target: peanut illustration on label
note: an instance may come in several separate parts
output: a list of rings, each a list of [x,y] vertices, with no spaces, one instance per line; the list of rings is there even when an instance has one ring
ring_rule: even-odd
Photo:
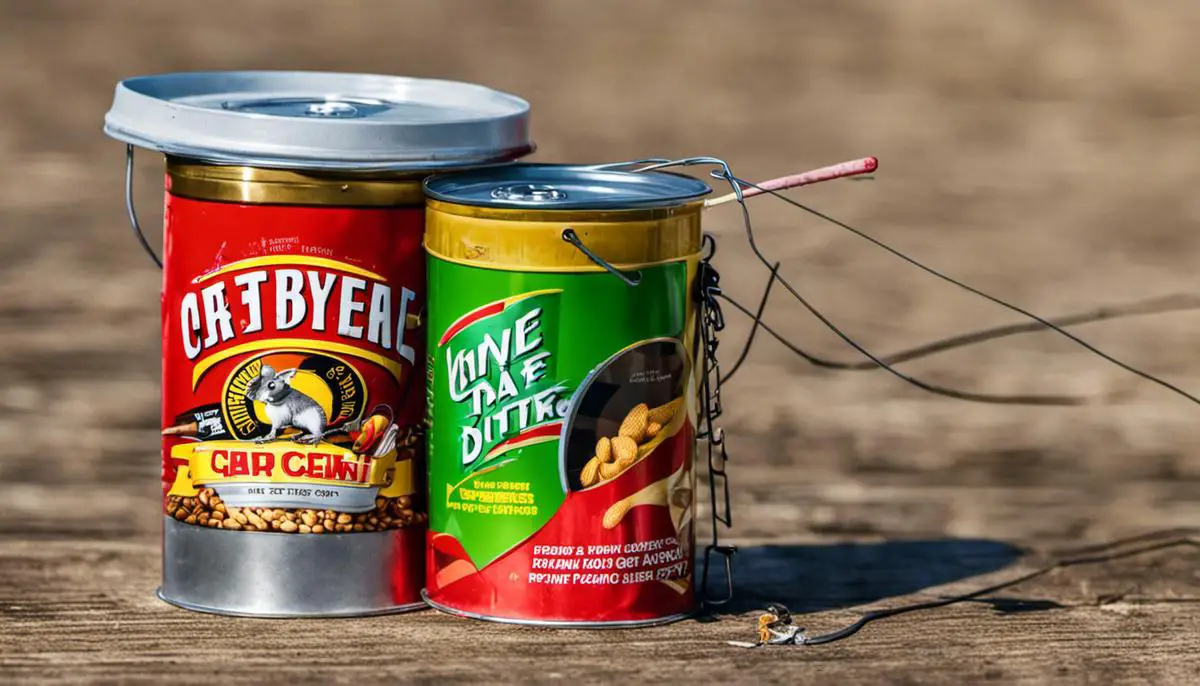
[[[597,455],[586,466],[580,480],[585,487],[613,477],[606,475],[604,466],[614,465],[610,472],[614,477],[644,458],[654,449],[650,444],[663,433],[664,427],[671,423],[682,406],[683,398],[676,399],[652,409],[642,402],[632,408],[622,422],[617,437],[600,439],[607,449],[597,446]],[[690,520],[692,494],[689,479],[690,463],[685,463],[671,475],[648,485],[632,495],[618,500],[609,507],[602,520],[602,527],[610,530],[616,528],[634,507],[649,505],[667,507],[675,529],[681,531],[685,523]],[[609,461],[599,463],[599,479],[587,467],[600,459],[603,454]]]
[[[633,508],[641,506],[661,506],[667,508],[676,532],[681,531],[685,523],[690,520],[691,512],[692,492],[688,477],[690,464],[683,464],[674,473],[647,486],[630,496],[618,500],[609,507],[602,519],[602,527],[610,530],[616,528]]]
[[[618,431],[619,437],[626,437],[632,440],[635,444],[641,442],[645,439],[650,408],[644,403],[640,403],[631,409],[623,421]]]
[[[606,512],[602,521],[602,524],[605,529],[612,529],[617,526],[632,507],[632,501],[628,498],[615,502]]]
[[[612,479],[627,470],[650,453],[645,449],[648,443],[654,440],[673,419],[682,405],[683,398],[677,398],[665,404],[651,409],[646,403],[640,403],[631,408],[619,426],[618,435],[613,437],[601,437],[597,443],[594,455],[584,466],[579,477],[582,487],[587,488]]]

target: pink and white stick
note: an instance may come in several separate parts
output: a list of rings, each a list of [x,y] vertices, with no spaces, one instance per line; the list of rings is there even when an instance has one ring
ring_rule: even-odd
[[[874,172],[878,167],[878,160],[874,157],[868,157],[837,164],[801,173],[773,179],[756,184],[759,188],[747,187],[743,192],[743,198],[749,198],[770,191],[775,191],[798,187],[836,179]],[[732,193],[705,201],[704,206],[708,208],[736,200],[736,194]]]

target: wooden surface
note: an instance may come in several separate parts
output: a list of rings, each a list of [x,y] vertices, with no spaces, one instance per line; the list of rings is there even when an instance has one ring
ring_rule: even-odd
[[[1015,682],[1188,684],[1200,677],[1200,548],[1171,549],[1123,561],[1065,570],[974,602],[877,621],[850,638],[832,645],[743,650],[725,645],[724,640],[752,640],[755,609],[771,600],[788,603],[811,633],[825,633],[853,620],[861,609],[894,606],[969,590],[1034,569],[1042,557],[1006,542],[976,539],[814,535],[790,543],[785,536],[740,536],[737,607],[706,621],[687,621],[663,628],[599,632],[529,629],[452,618],[430,611],[399,616],[337,620],[260,620],[207,616],[173,608],[154,598],[159,566],[151,479],[142,477],[134,488],[79,493],[78,510],[49,512],[38,503],[54,501],[47,486],[8,486],[0,516],[0,675],[5,683],[370,683],[392,680],[433,683],[939,683]],[[859,527],[944,505],[958,497],[1026,502],[1041,521],[1070,516],[1079,502],[1063,491],[1030,495],[1006,489],[965,489],[961,492],[882,487],[865,489]],[[737,483],[740,530],[753,530],[754,522],[796,520],[828,504],[769,470],[745,469]]]
[[[430,613],[360,620],[262,621],[202,616],[165,606],[152,596],[158,579],[158,274],[130,237],[120,190],[124,148],[100,133],[115,82],[130,75],[201,69],[312,69],[403,74],[481,82],[528,98],[541,161],[600,162],[661,156],[720,155],[745,179],[762,180],[868,154],[881,159],[875,181],[813,186],[795,196],[991,293],[1047,316],[1196,289],[1200,122],[1200,6],[1195,0],[1046,2],[1042,0],[542,1],[412,0],[385,2],[265,0],[0,0],[0,413],[0,683],[714,683],[933,683],[1200,684],[1200,551],[1183,548],[1058,572],[976,602],[883,620],[832,646],[738,650],[723,643],[753,637],[753,612],[768,599],[792,605],[813,634],[840,627],[862,611],[974,588],[1022,573],[1051,551],[1164,528],[1200,525],[1200,409],[1050,335],[1022,336],[904,365],[906,373],[975,393],[1076,393],[1096,401],[1084,409],[1022,408],[963,403],[925,395],[881,373],[817,371],[765,337],[724,394],[737,525],[739,604],[716,621],[621,632],[542,631],[463,621]],[[752,201],[758,243],[816,306],[877,354],[1019,317],[951,288],[838,229],[765,198]],[[1194,391],[1200,389],[1200,313],[1109,322],[1077,331],[1102,349]],[[748,250],[736,207],[706,212],[726,293],[753,304],[766,276]],[[860,360],[776,288],[767,316],[772,325],[817,355]],[[139,155],[135,196],[153,245],[161,209],[162,160]],[[728,365],[748,328],[732,311],[721,354]]]

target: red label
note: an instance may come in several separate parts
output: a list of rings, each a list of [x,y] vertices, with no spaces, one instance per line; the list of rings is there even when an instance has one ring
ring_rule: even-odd
[[[424,356],[425,259],[422,247],[423,208],[355,208],[243,205],[192,200],[166,195],[165,264],[162,298],[163,398],[163,490],[166,513],[181,522],[239,533],[269,532],[312,535],[403,530],[405,540],[424,538],[419,429],[423,417],[424,381],[413,365]],[[398,602],[416,602],[421,584],[418,556],[396,573]]]
[[[655,459],[640,461],[614,479],[568,495],[554,517],[532,537],[482,569],[476,569],[460,541],[450,534],[430,532],[426,589],[431,600],[453,610],[489,617],[595,623],[652,621],[693,612],[696,600],[691,580],[694,531],[690,515],[680,528],[671,507],[631,507],[618,523],[606,522],[615,503],[635,495],[647,485],[678,475],[689,500],[695,485],[692,457],[695,435],[689,420],[684,422],[679,431],[656,448]]]

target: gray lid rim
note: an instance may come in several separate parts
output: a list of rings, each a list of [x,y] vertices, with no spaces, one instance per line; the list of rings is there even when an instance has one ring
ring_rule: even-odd
[[[600,173],[620,177],[644,177],[648,175],[658,175],[669,176],[692,182],[704,188],[694,192],[667,197],[629,201],[587,202],[569,202],[556,206],[508,201],[489,201],[485,199],[469,199],[447,195],[436,190],[433,186],[455,179],[462,180],[465,175],[478,175],[483,172],[440,173],[426,178],[421,184],[428,199],[451,204],[474,207],[546,212],[606,211],[648,209],[676,207],[691,203],[713,192],[713,188],[703,181],[684,174],[661,170],[638,172],[599,170],[586,164],[540,163],[523,163],[517,162],[500,167],[499,175],[525,169],[575,169]],[[498,183],[509,179],[498,178]]]
[[[379,171],[388,170],[436,170],[514,160],[537,149],[528,135],[530,104],[521,97],[477,83],[419,77],[316,71],[255,70],[251,71],[198,71],[143,75],[123,80],[115,86],[113,107],[105,114],[103,132],[119,141],[158,152],[212,162],[278,168]],[[399,85],[455,89],[468,100],[473,92],[490,98],[498,114],[466,116],[433,124],[421,121],[358,119],[318,119],[288,118],[286,124],[292,137],[305,141],[300,145],[269,136],[255,137],[253,131],[279,119],[277,115],[239,110],[227,110],[172,101],[170,97],[187,97],[187,82],[218,79],[227,75],[250,80],[271,78],[276,75],[338,79],[377,80],[380,91]],[[139,85],[166,77],[183,80],[180,94],[147,95]],[[461,129],[470,145],[456,146],[430,138],[432,128],[452,140]],[[316,97],[354,97],[334,86]],[[415,138],[411,145],[395,145],[397,136],[406,137],[409,130]],[[196,140],[197,122],[210,132]],[[352,130],[364,133],[348,138],[334,132]],[[328,141],[333,133],[338,142]]]
[[[316,71],[258,70],[226,72],[215,70],[196,71],[166,72],[159,74],[142,75],[121,80],[115,88],[117,94],[124,90],[134,97],[157,102],[161,100],[132,89],[130,85],[166,76],[179,76],[196,79],[232,73],[242,76],[263,76],[277,74],[340,77],[352,76],[367,77],[469,88],[489,92],[522,107],[519,111],[503,116],[454,119],[449,124],[474,124],[524,118],[532,108],[528,101],[514,94],[493,89],[482,84],[446,79],[387,75],[372,73]],[[175,102],[166,102],[169,107],[181,110],[192,110],[241,119],[276,119],[276,115],[242,111],[224,111]],[[343,120],[331,119],[313,120],[321,125],[392,126],[422,126],[420,122],[382,121],[366,119]]]
[[[447,168],[465,163],[486,163],[501,160],[508,160],[536,151],[536,144],[532,141],[527,145],[507,149],[485,148],[461,148],[462,154],[428,153],[416,153],[410,156],[392,153],[382,153],[375,155],[351,156],[341,153],[340,158],[315,162],[309,157],[288,156],[284,151],[275,153],[270,157],[254,157],[265,152],[261,150],[250,154],[237,147],[210,148],[200,151],[179,140],[151,140],[137,135],[117,125],[106,121],[103,130],[105,134],[122,142],[159,153],[205,161],[238,164],[244,166],[292,166],[318,169],[340,167],[349,167],[359,164],[402,166],[406,168],[413,168],[410,163],[429,162],[421,167],[432,166],[439,168]]]

